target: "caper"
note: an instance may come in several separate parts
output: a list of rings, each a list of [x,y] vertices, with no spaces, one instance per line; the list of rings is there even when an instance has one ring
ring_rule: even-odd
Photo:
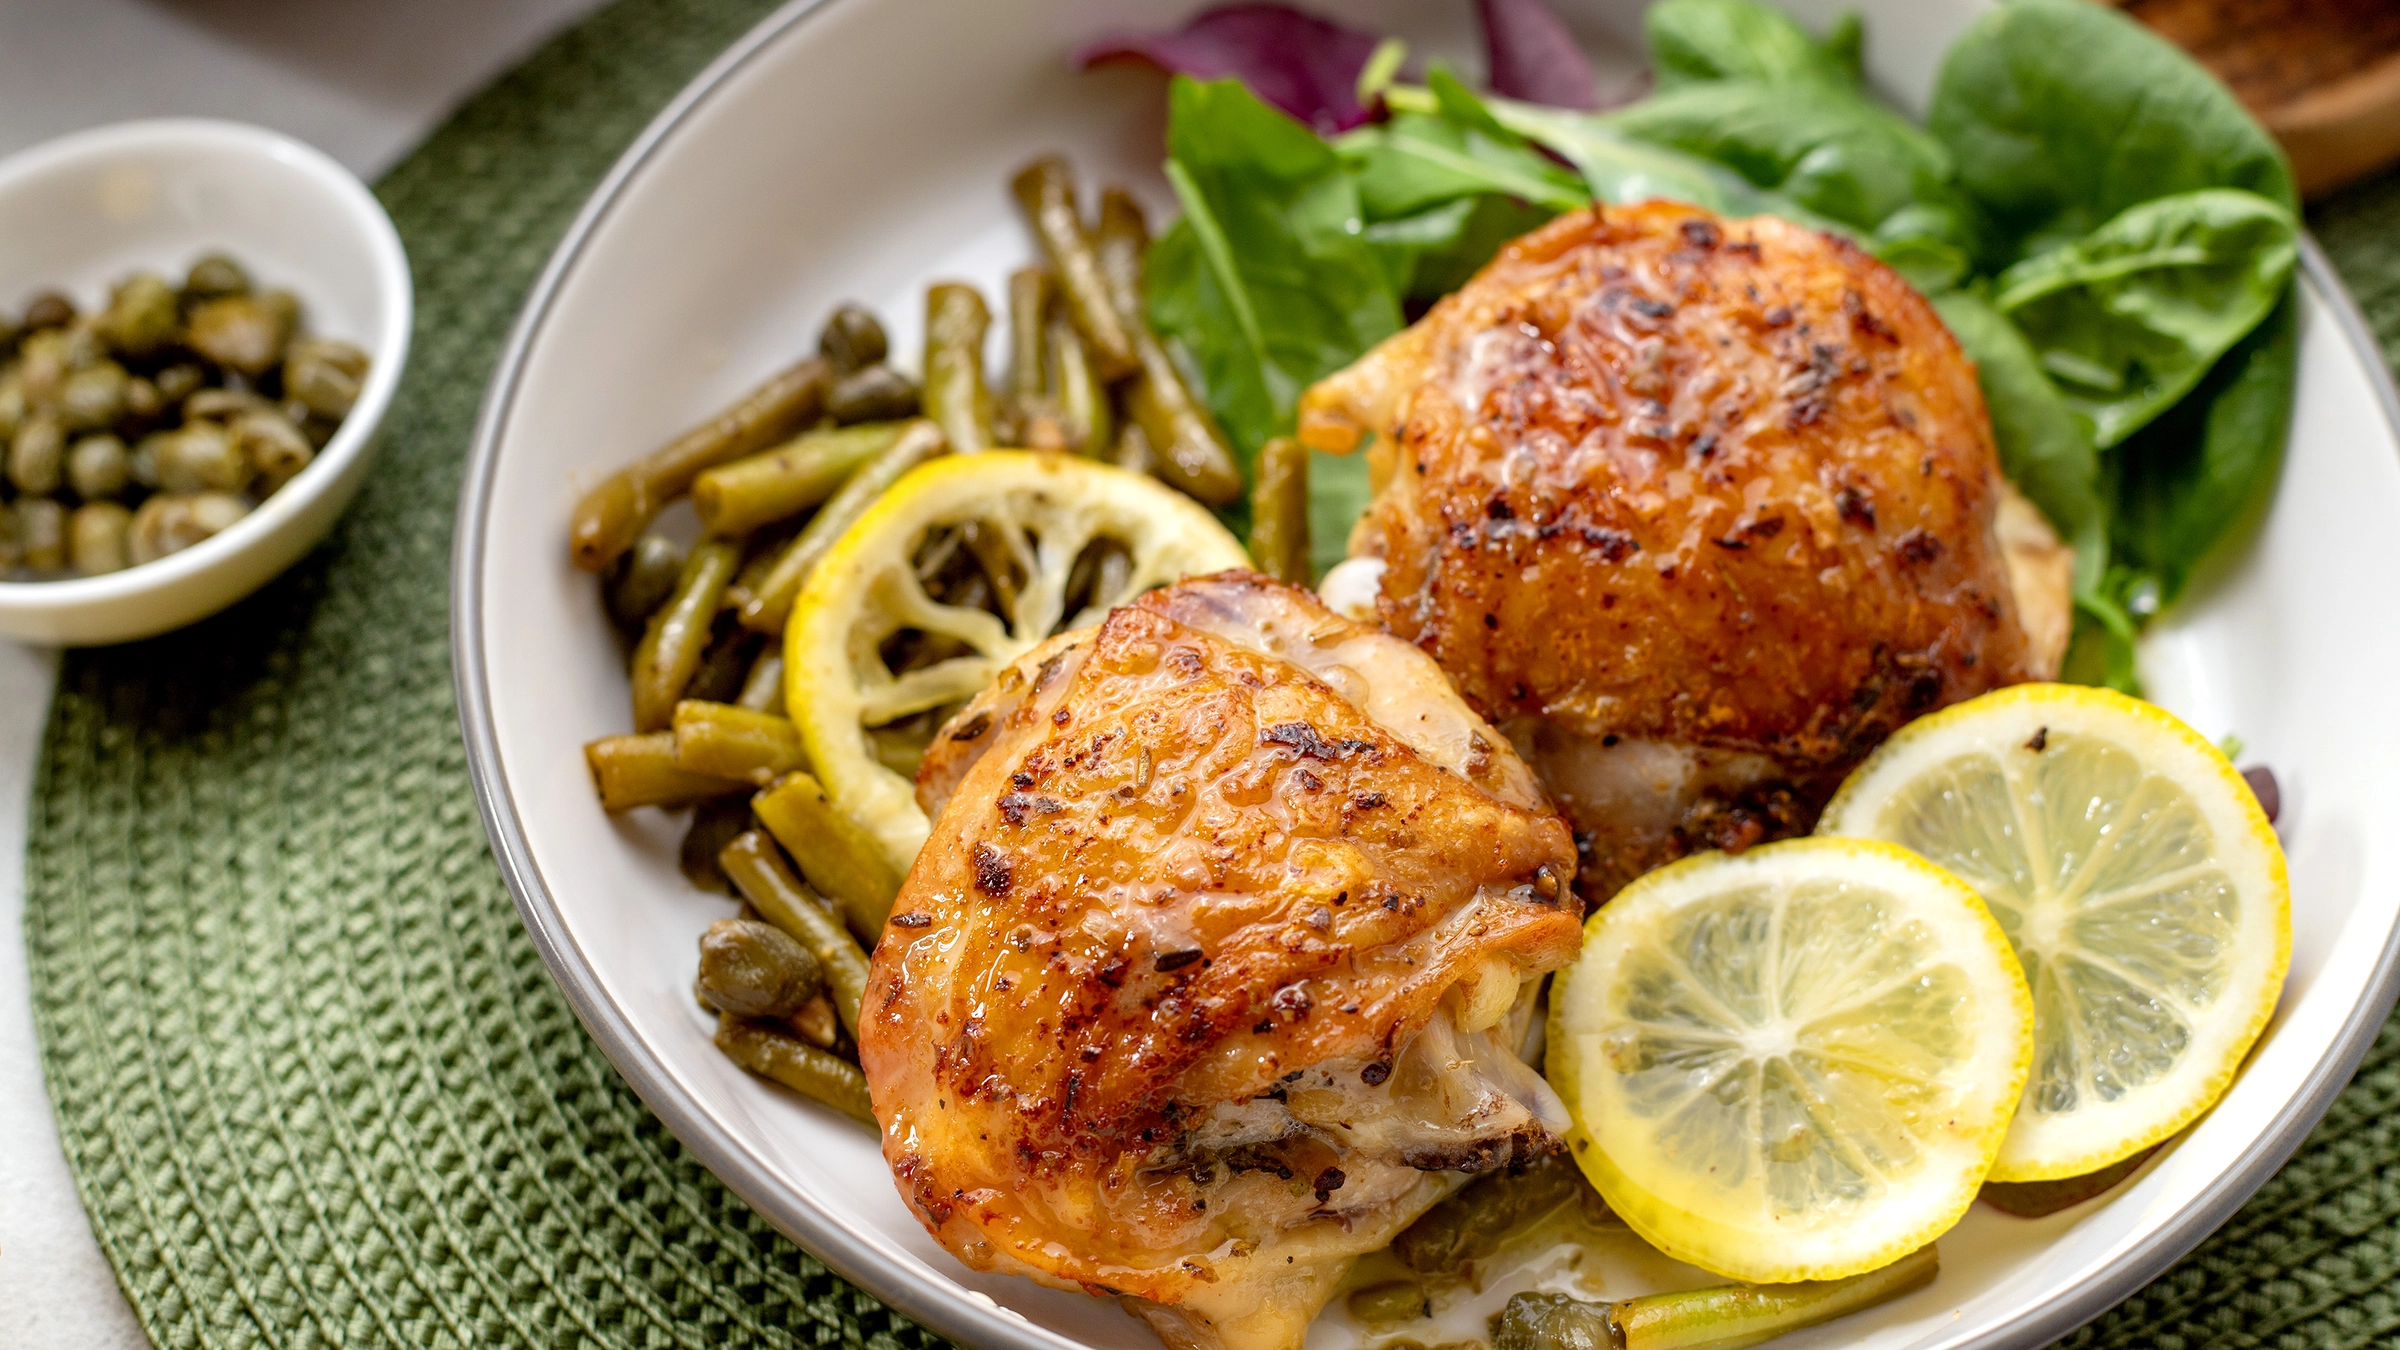
[[[183,412],[186,419],[201,420],[227,420],[242,413],[271,406],[268,401],[247,390],[226,388],[201,388],[184,400]]]
[[[110,360],[102,360],[70,374],[61,389],[58,401],[58,412],[62,425],[69,430],[94,430],[112,427],[125,414],[127,385],[130,377],[123,367]]]
[[[247,484],[251,473],[250,462],[228,430],[213,422],[190,422],[157,445],[157,472],[160,488],[168,493],[233,492]]]
[[[297,304],[286,291],[252,295],[239,295],[206,301],[194,308],[189,317],[187,342],[194,351],[221,366],[248,376],[259,376],[279,363],[297,319]]]
[[[222,252],[210,252],[195,260],[188,271],[184,287],[185,294],[197,301],[246,294],[251,288],[251,279],[240,263]]]
[[[205,374],[199,366],[189,363],[179,363],[162,368],[153,376],[162,404],[171,406],[181,403],[201,388],[205,380]]]
[[[826,321],[820,336],[820,351],[839,371],[850,372],[881,362],[887,354],[887,338],[880,323],[872,312],[859,305],[846,303],[836,308]]]
[[[28,330],[63,328],[74,321],[78,312],[72,300],[61,292],[50,290],[38,294],[28,303],[22,325]]]
[[[16,512],[6,507],[0,507],[0,574],[13,570],[21,564],[23,552],[20,528]]]
[[[684,551],[662,535],[645,534],[610,567],[604,587],[604,600],[612,619],[636,633],[676,589],[684,561]]]
[[[28,402],[19,368],[12,364],[0,378],[0,440],[12,439],[28,414]]]
[[[1617,1326],[1611,1305],[1588,1303],[1562,1294],[1522,1293],[1511,1298],[1501,1313],[1490,1318],[1491,1340],[1495,1350],[1616,1350],[1626,1344],[1622,1330]]]
[[[127,278],[113,289],[110,304],[98,317],[97,328],[103,338],[119,353],[139,359],[154,355],[174,340],[179,319],[178,298],[169,284],[157,275],[143,272]]]
[[[147,423],[159,416],[166,408],[155,382],[143,377],[133,376],[127,380],[124,397],[124,416],[134,421]]]
[[[88,503],[76,509],[69,520],[69,550],[74,571],[87,576],[122,570],[129,565],[127,544],[132,513],[120,503],[103,501]]]
[[[367,354],[353,344],[333,339],[304,339],[293,341],[284,363],[283,382],[286,397],[302,404],[312,414],[337,421],[347,415],[356,402],[370,363]]]
[[[195,494],[162,493],[149,498],[133,513],[128,536],[128,557],[136,564],[152,561],[193,545],[230,526],[249,511],[248,503],[227,493],[210,492]]]
[[[124,492],[130,479],[129,451],[122,440],[114,435],[104,433],[86,436],[76,441],[69,450],[66,465],[67,481],[80,499],[88,503],[115,498]]]
[[[845,424],[898,420],[914,416],[919,409],[920,397],[917,385],[887,365],[875,364],[846,375],[835,382],[828,396],[827,411],[836,421]]]
[[[28,497],[19,498],[14,507],[22,552],[22,565],[36,571],[53,572],[61,570],[67,565],[66,533],[67,514],[63,506],[50,497]]]
[[[272,407],[264,407],[236,416],[228,430],[258,479],[259,496],[271,495],[307,467],[316,452],[299,429]]]
[[[148,434],[137,442],[128,457],[128,472],[133,482],[144,489],[153,490],[159,488],[159,450],[177,433],[163,430]]]
[[[27,401],[38,406],[54,405],[62,394],[67,380],[76,368],[76,346],[67,329],[45,328],[30,335],[22,345],[19,375]]]
[[[727,919],[714,922],[700,940],[699,990],[719,1010],[741,1017],[782,1017],[795,1012],[824,986],[821,968],[813,953],[779,928],[755,920]]]
[[[35,496],[45,496],[56,491],[62,480],[66,445],[64,432],[56,416],[39,412],[26,420],[10,443],[7,469],[10,482],[21,492]]]

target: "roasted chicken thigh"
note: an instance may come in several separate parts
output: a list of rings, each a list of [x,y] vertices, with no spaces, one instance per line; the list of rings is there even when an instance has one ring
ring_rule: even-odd
[[[1123,1299],[1174,1346],[1292,1350],[1354,1257],[1376,1249],[1467,1176],[1553,1150],[1564,1108],[1522,1058],[1540,978],[1580,950],[1571,838],[1520,759],[1416,648],[1327,611],[1306,593],[1248,573],[1223,573],[1159,591],[1029,653],[948,725],[920,775],[920,799],[935,822],[875,953],[859,1047],[889,1163],[905,1200],[938,1240],[970,1265]]]
[[[1770,218],[1726,222],[1693,207],[1657,202],[1569,214],[1510,245],[1468,285],[1302,400],[1301,437],[1314,448],[1342,453],[1368,441],[1376,498],[1352,539],[1382,624],[1435,657],[1477,709],[1508,733],[1576,824],[1585,896],[1599,902],[1637,874],[1692,848],[1735,847],[1806,829],[1839,776],[1901,723],[1943,704],[2055,671],[2066,634],[2063,552],[2036,512],[2014,511],[2010,556],[1994,536],[2004,491],[1975,369],[1930,306],[1896,274],[1848,242]]]

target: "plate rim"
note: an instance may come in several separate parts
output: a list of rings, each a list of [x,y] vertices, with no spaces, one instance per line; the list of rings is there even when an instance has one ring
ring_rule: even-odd
[[[451,553],[451,639],[454,698],[476,803],[496,863],[551,978],[610,1062],[682,1145],[755,1211],[849,1282],[948,1340],[987,1350],[1075,1350],[1079,1344],[942,1277],[891,1264],[844,1218],[793,1195],[677,1082],[605,991],[537,867],[499,755],[488,685],[479,577],[498,454],[530,352],[541,335],[563,283],[628,186],[690,117],[761,53],[840,0],[791,0],[753,27],[690,81],[616,160],[555,247],[517,315],[481,401],[464,469]],[[2238,1157],[2170,1219],[2104,1264],[1981,1335],[1952,1343],[1952,1350],[2038,1350],[2123,1301],[2212,1234],[2288,1160],[2348,1083],[2400,995],[2400,923],[2395,923],[2356,1003],[2307,1078]],[[2364,367],[2388,431],[2400,443],[2400,390],[2364,316],[2313,237],[2302,232],[2299,273]]]

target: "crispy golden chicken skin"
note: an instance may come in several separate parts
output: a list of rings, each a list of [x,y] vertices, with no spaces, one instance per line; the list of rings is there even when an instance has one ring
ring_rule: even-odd
[[[1992,522],[2003,485],[1975,370],[1932,309],[1897,275],[1849,243],[1771,218],[1726,222],[1692,207],[1662,202],[1570,214],[1510,245],[1463,290],[1303,398],[1301,436],[1317,449],[1348,451],[1371,435],[1376,497],[1351,546],[1383,563],[1375,611],[1386,627],[1432,654],[1478,709],[1509,732],[1578,826],[1590,899],[1691,847],[1734,847],[1805,828],[1838,776],[1904,721],[1944,704],[2054,670],[2064,633],[2045,624],[2046,651],[2030,646]]]
[[[904,1198],[938,1240],[970,1265],[1124,1299],[1174,1345],[1291,1350],[1355,1256],[1376,1249],[1469,1174],[1554,1149],[1564,1109],[1519,1058],[1541,974],[1569,962],[1581,946],[1570,836],[1506,742],[1464,706],[1434,664],[1409,645],[1329,612],[1305,592],[1238,571],[1179,583],[1030,653],[947,727],[920,778],[920,797],[936,820],[875,954],[859,1046],[888,1160]]]

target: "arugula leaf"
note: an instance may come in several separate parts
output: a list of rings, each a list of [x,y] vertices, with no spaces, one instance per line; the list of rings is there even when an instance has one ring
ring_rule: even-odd
[[[1970,290],[1955,290],[1932,297],[1933,305],[1976,366],[2005,476],[2039,507],[2076,554],[2075,592],[2083,597],[2097,593],[2109,559],[2109,523],[2102,491],[2099,459],[2088,431],[2040,369],[2035,353],[2022,334],[1985,300]]]
[[[1645,13],[1645,29],[1659,85],[1665,91],[1696,83],[1732,80],[1778,83],[1814,80],[1855,87],[1858,81],[1861,28],[1854,14],[1846,17],[1821,44],[1786,14],[1753,0],[1663,0]]]
[[[1987,258],[2001,266],[2087,234],[2129,208],[2152,199],[2217,186],[2250,191],[2295,213],[2298,205],[2289,168],[2274,142],[2222,84],[2183,52],[2117,10],[2083,0],[2013,0],[1985,11],[1947,51],[1928,114],[1929,130],[1948,148],[1962,187],[1998,220]]]
[[[2182,398],[2233,344],[2260,322],[2283,294],[2297,261],[2296,222],[2284,207],[2249,192],[2215,188],[2160,198],[2132,207],[2080,240],[2023,260],[2000,275],[1994,283],[1994,305],[2021,328],[2072,408],[2092,424],[2096,445],[2112,447]]]
[[[1148,261],[1152,323],[1179,343],[1198,368],[1212,408],[1247,459],[1270,437],[1290,431],[1299,392],[1344,365],[1401,326],[1399,308],[1383,265],[1367,241],[1357,188],[1336,152],[1305,127],[1259,101],[1236,80],[1202,83],[1179,75],[1171,86],[1167,173],[1184,207],[1184,217],[1154,244]]]
[[[2173,604],[2220,546],[2245,532],[2270,502],[2283,458],[2297,377],[2298,347],[2295,302],[2288,294],[2265,321],[2220,361],[2193,395],[2117,449],[2116,538],[2125,562],[2157,580],[2159,609]]]

